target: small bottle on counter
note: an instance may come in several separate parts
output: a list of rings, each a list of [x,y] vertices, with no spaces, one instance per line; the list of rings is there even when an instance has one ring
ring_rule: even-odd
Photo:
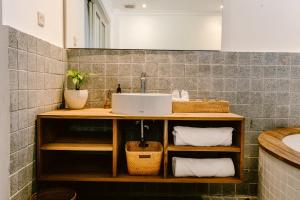
[[[116,92],[119,93],[123,92],[121,90],[120,84],[118,84],[118,87]]]
[[[112,101],[112,93],[109,89],[106,94],[105,102],[104,107],[106,109],[112,108],[111,107],[112,102],[111,104]]]

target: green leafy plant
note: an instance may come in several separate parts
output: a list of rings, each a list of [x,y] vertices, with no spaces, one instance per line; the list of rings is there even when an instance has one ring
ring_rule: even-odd
[[[84,72],[76,71],[78,70],[72,70],[72,69],[67,71],[67,77],[70,78],[71,78],[76,90],[80,90],[81,86],[83,85],[87,78],[89,74]]]

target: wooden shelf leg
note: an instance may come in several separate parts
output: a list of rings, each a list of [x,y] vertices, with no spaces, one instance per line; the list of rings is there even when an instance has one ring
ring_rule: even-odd
[[[238,170],[240,170],[239,175],[240,173],[240,179],[243,180],[244,178],[244,170],[243,172],[244,166],[244,148],[245,132],[245,120],[244,118],[241,122],[240,135],[241,133],[240,138],[240,145],[241,149],[239,161],[240,165],[240,169]]]
[[[117,172],[118,168],[117,170],[118,153],[118,132],[117,121],[115,118],[113,121],[113,161],[112,165],[113,167],[112,174],[113,172],[113,177],[116,177],[117,176]]]
[[[37,176],[38,180],[39,180],[42,173],[42,159],[41,152],[40,148],[42,144],[42,121],[39,117],[37,120],[37,171],[36,169],[37,173]]]
[[[163,161],[164,170],[164,178],[167,178],[168,172],[168,120],[164,120],[164,146],[163,144],[164,148],[163,160],[164,162]]]

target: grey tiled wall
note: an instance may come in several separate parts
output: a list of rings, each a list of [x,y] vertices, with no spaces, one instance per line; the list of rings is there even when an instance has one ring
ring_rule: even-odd
[[[139,92],[140,83],[139,79],[141,72],[147,72],[147,92],[170,92],[174,89],[183,89],[188,90],[192,98],[212,98],[225,99],[231,101],[231,111],[246,117],[246,134],[245,171],[246,179],[244,184],[182,184],[170,185],[146,184],[142,185],[132,184],[121,185],[119,189],[133,192],[137,191],[146,193],[150,191],[161,193],[181,193],[214,195],[213,199],[221,199],[221,196],[233,196],[237,198],[241,195],[257,195],[258,146],[257,137],[261,131],[277,127],[300,126],[300,54],[284,53],[251,53],[200,51],[149,51],[137,50],[133,51],[123,50],[67,50],[68,56],[64,55],[64,50],[48,43],[10,28],[9,41],[9,58],[11,109],[11,161],[10,169],[11,189],[11,200],[22,200],[27,198],[31,192],[34,179],[35,119],[37,114],[44,111],[56,109],[61,100],[65,66],[64,61],[68,61],[68,68],[74,68],[93,73],[85,86],[90,93],[87,107],[102,107],[104,102],[104,94],[108,89],[115,90],[119,82],[124,92]]]
[[[185,190],[179,189],[183,186],[174,185],[170,186],[164,186],[165,191],[173,192],[180,191],[191,193],[205,193],[211,195],[227,195],[231,196],[242,195],[257,195],[258,147],[257,137],[261,131],[277,127],[300,126],[300,54],[290,53],[223,52],[205,51],[181,51],[107,50],[99,50],[73,49],[68,51],[68,68],[73,68],[92,73],[85,87],[89,89],[90,95],[87,107],[103,107],[104,94],[107,89],[115,90],[119,82],[124,92],[140,92],[140,84],[139,79],[141,72],[147,72],[147,92],[170,92],[175,89],[183,89],[188,90],[192,98],[212,98],[229,100],[231,104],[231,111],[246,117],[245,160],[245,182],[241,184],[205,184],[184,186]],[[147,185],[142,189],[146,192]]]
[[[12,200],[27,200],[33,189],[35,178],[34,169],[35,171],[35,122],[37,114],[46,111],[56,109],[61,100],[62,94],[62,88],[66,65],[63,61],[63,49],[31,36],[10,28],[9,31],[9,53],[10,93],[11,103],[10,108],[11,114],[10,157],[10,181],[11,188],[10,192]]]

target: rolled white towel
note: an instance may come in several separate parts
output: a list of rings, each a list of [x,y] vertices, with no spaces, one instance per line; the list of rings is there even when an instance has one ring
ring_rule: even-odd
[[[203,146],[228,146],[232,145],[232,136],[233,128],[231,127],[206,128],[189,127],[179,126],[175,126],[172,133],[173,133],[174,137],[174,144],[180,146],[178,145]]]
[[[185,158],[173,157],[172,160],[172,165],[173,173],[175,177],[227,177],[234,176],[235,174],[235,170],[233,162],[231,158],[221,158],[207,159],[203,159]]]

